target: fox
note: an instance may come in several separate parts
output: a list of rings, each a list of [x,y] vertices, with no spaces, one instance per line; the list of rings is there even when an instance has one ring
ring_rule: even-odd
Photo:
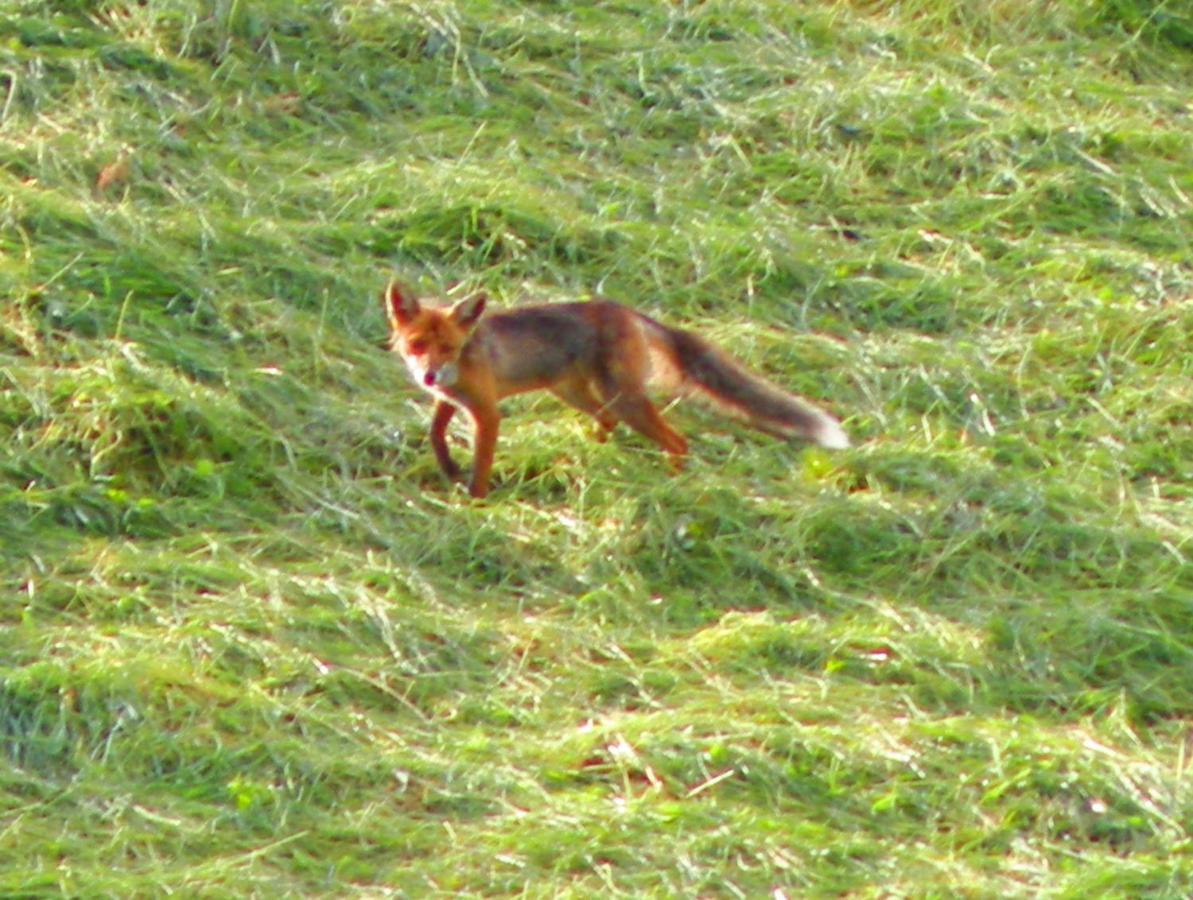
[[[607,299],[516,306],[486,314],[487,296],[479,292],[448,306],[423,302],[395,279],[384,287],[381,297],[389,328],[388,346],[403,361],[414,383],[435,397],[430,426],[430,444],[439,468],[452,481],[460,480],[462,471],[449,452],[446,431],[455,413],[462,408],[472,420],[474,455],[468,491],[474,499],[487,496],[500,423],[499,401],[511,395],[542,389],[597,420],[597,439],[603,442],[621,421],[663,450],[676,471],[682,468],[687,451],[687,440],[666,422],[646,392],[656,386],[675,394],[701,394],[726,413],[738,416],[759,431],[784,439],[802,439],[830,449],[848,449],[851,441],[835,417],[748,370],[722,350],[693,333],[666,325],[629,307]]]

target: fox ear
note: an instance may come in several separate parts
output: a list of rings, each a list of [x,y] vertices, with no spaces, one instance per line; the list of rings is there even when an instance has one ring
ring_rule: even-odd
[[[388,317],[399,324],[407,323],[415,317],[421,309],[419,301],[394,279],[387,285],[382,294],[382,303]]]
[[[484,311],[487,301],[487,295],[479,293],[459,301],[451,308],[450,316],[460,327],[469,328],[474,327]]]

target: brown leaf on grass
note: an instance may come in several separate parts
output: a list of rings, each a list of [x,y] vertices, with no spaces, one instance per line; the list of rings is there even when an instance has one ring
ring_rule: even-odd
[[[294,115],[301,111],[302,103],[302,96],[295,92],[287,92],[271,96],[262,101],[262,106],[266,113],[277,115]]]
[[[128,154],[122,153],[118,158],[101,169],[95,181],[95,193],[100,196],[105,195],[111,188],[125,186],[129,183],[130,169]]]

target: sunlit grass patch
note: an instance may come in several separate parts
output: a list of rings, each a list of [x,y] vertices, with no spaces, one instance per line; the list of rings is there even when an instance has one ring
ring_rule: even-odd
[[[1175,3],[740,3],[589,5],[149,3],[16,4],[0,27],[0,835],[0,893],[339,893],[770,896],[903,894],[1181,896],[1189,893],[1188,711],[1193,701],[1190,195],[1188,18]],[[856,446],[840,454],[782,444],[685,401],[665,411],[692,446],[682,474],[627,429],[598,444],[586,418],[542,395],[505,403],[491,498],[476,504],[439,474],[425,436],[431,407],[387,353],[377,291],[394,274],[430,294],[484,288],[497,305],[608,296],[714,340],[757,371],[838,414]],[[471,430],[458,422],[451,452],[467,464]]]

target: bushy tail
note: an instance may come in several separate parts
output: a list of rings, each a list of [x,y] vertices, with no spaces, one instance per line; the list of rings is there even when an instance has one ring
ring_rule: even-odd
[[[785,438],[800,438],[834,450],[850,447],[849,438],[835,418],[749,371],[716,347],[694,335],[650,320],[655,339],[664,344],[684,387],[697,390],[718,406],[741,416],[757,429]]]

